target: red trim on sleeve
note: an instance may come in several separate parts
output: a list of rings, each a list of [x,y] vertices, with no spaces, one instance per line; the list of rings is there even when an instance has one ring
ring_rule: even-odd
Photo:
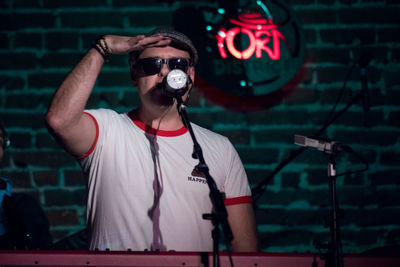
[[[96,130],[96,134],[95,139],[92,145],[88,151],[84,154],[78,157],[78,159],[81,159],[89,156],[93,151],[97,143],[99,135],[99,127],[97,121],[94,116],[87,112],[83,112],[86,114],[90,116],[94,122],[95,124]]]
[[[240,196],[242,197],[229,198],[225,199],[224,202],[225,205],[233,205],[247,203],[251,203],[252,201],[252,197],[250,196]]]
[[[129,116],[135,125],[147,133],[154,135],[166,137],[174,137],[179,136],[184,134],[189,131],[188,130],[185,126],[177,130],[171,130],[173,131],[165,130],[161,130],[153,128],[152,127],[147,125],[141,121],[139,119],[136,115],[135,112],[129,112]]]

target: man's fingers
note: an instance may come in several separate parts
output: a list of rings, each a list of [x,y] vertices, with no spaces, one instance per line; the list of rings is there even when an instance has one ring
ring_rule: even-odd
[[[118,36],[108,35],[106,37],[106,41],[110,50],[111,54],[122,54],[131,52],[137,50],[142,50],[149,47],[161,47],[166,46],[170,44],[171,40],[162,36],[148,37],[144,35],[139,35],[134,37],[122,36]]]
[[[165,38],[162,36],[156,36],[154,37],[146,37],[141,40],[137,42],[137,45],[143,48],[153,45],[157,45],[161,46],[164,45],[168,45],[170,41],[170,40]]]
[[[171,42],[171,40],[169,39],[165,40],[162,40],[156,43],[153,43],[145,46],[144,48],[153,47],[163,47],[169,45]]]
[[[137,45],[140,41],[146,38],[144,35],[139,35],[135,37],[129,37],[126,41],[128,45],[133,47],[133,46]]]

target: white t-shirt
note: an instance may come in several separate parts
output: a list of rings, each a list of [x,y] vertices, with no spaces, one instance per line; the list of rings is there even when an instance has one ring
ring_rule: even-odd
[[[86,111],[95,121],[97,129],[96,140],[89,152],[78,159],[87,180],[88,188],[87,211],[87,222],[90,235],[90,249],[130,250],[139,251],[145,250],[212,251],[212,242],[211,231],[213,227],[211,221],[202,219],[202,215],[213,211],[209,196],[209,189],[205,179],[193,168],[198,164],[198,160],[192,158],[193,143],[188,130],[184,127],[175,131],[167,131],[157,130],[143,124],[130,113],[119,114],[112,110],[101,109]],[[192,124],[196,138],[201,147],[206,162],[219,190],[226,194],[225,205],[230,205],[251,202],[251,193],[243,166],[236,151],[227,138],[196,125]]]

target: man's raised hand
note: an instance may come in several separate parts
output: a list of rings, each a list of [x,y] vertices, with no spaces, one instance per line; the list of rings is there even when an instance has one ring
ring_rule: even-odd
[[[161,47],[166,46],[170,44],[171,40],[163,37],[164,36],[147,37],[144,35],[140,35],[133,37],[123,36],[111,35],[107,35],[103,37],[108,47],[111,54],[125,54],[134,51],[142,50],[146,48],[153,47]]]

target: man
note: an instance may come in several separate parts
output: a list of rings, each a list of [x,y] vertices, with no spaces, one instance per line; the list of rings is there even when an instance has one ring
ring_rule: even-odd
[[[6,178],[0,177],[0,249],[49,249],[52,244],[52,238],[49,231],[49,226],[46,214],[44,212],[38,203],[32,196],[21,193],[12,193],[12,181]],[[2,123],[0,123],[0,164],[2,163],[4,152],[10,144],[7,133]]]
[[[197,52],[191,41],[185,35],[169,28],[159,28],[145,35],[130,37],[108,35],[100,39],[71,72],[57,91],[47,113],[46,120],[51,132],[63,147],[77,158],[88,181],[87,221],[90,239],[90,249],[141,250],[212,251],[211,231],[213,227],[211,222],[202,218],[202,214],[211,212],[212,207],[209,197],[209,190],[203,175],[194,168],[199,162],[192,157],[193,144],[188,131],[183,124],[176,107],[176,99],[166,96],[163,92],[161,84],[171,69],[180,68],[194,81]],[[234,237],[232,244],[234,251],[258,251],[256,229],[248,183],[242,164],[231,143],[224,137],[192,124],[210,171],[220,191],[226,194],[225,202],[229,221]],[[102,109],[84,111],[85,106],[101,68],[110,54],[130,54],[131,77],[142,102],[138,108],[126,113],[118,114],[111,110]],[[191,88],[182,98],[187,99]]]

